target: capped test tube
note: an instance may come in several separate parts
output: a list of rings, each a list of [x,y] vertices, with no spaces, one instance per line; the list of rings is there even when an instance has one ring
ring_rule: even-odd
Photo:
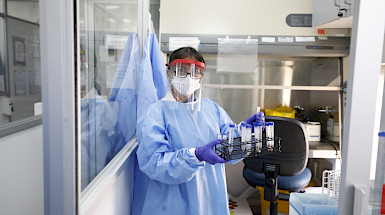
[[[274,122],[266,122],[266,130],[267,146],[269,148],[273,148],[274,146]]]
[[[254,132],[255,140],[257,144],[257,148],[260,149],[262,148],[262,127],[263,127],[262,123],[255,123],[254,130]]]
[[[252,131],[251,127],[253,127],[249,124],[247,124],[246,127],[246,136],[245,141],[246,139],[246,145],[247,153],[248,155],[251,151],[252,146],[251,143],[251,129]]]
[[[230,127],[229,136],[229,146],[228,150],[229,148],[229,153],[232,153],[233,149],[233,144],[235,133],[234,135],[235,129],[235,124],[230,124],[229,127]]]
[[[220,156],[222,155],[222,150],[223,152],[222,148],[223,150],[223,145],[221,144],[217,144],[216,146],[215,144],[215,149],[217,154]],[[223,140],[222,139],[222,135],[220,134],[218,134],[217,139]]]
[[[246,122],[242,122],[240,127],[241,141],[241,150],[243,151],[245,150],[246,134]]]
[[[244,143],[245,142],[246,132],[246,122],[242,122],[240,127],[241,129],[240,134],[241,132],[241,142]]]
[[[235,124],[230,124],[229,127],[230,127],[229,136],[229,144],[232,144],[233,142],[234,136]]]
[[[246,127],[246,133],[245,142],[250,142],[251,140],[251,132],[252,128],[251,130],[252,126],[249,124],[247,124]]]

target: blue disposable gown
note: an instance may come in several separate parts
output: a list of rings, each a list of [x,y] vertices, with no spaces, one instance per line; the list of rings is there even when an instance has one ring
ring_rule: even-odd
[[[81,100],[81,184],[82,190],[87,186],[106,165],[110,161],[112,156],[111,154],[112,150],[115,146],[115,128],[117,120],[117,116],[113,111],[108,102],[104,99],[97,95],[96,91],[93,91]]]
[[[228,134],[229,129],[228,125],[232,122],[229,116],[220,106],[208,99],[202,99],[201,111],[189,111],[185,104],[172,101],[158,101],[150,106],[148,110],[139,120],[137,133],[139,145],[137,152],[137,158],[140,169],[145,174],[137,174],[135,181],[141,183],[135,183],[134,198],[132,214],[137,215],[141,214],[188,215],[224,215],[229,214],[224,164],[211,165],[205,162],[199,162],[193,154],[189,153],[189,149],[202,146],[217,138],[219,134]]]

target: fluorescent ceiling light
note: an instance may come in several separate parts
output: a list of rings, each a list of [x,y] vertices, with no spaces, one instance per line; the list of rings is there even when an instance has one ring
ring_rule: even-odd
[[[117,5],[109,5],[105,7],[107,8],[105,9],[110,10],[118,9],[121,7]]]
[[[126,23],[131,23],[131,19],[123,19],[123,22]]]
[[[116,20],[112,18],[107,18],[107,22],[108,21],[112,23],[116,23]]]

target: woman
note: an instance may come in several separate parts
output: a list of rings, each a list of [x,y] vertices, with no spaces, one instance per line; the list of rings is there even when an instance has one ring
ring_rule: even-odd
[[[197,215],[201,214],[210,215],[218,215],[229,214],[225,174],[224,160],[215,153],[213,147],[223,141],[217,139],[219,135],[227,135],[229,131],[229,124],[233,123],[229,116],[219,105],[208,99],[202,99],[202,81],[204,74],[205,62],[202,56],[194,49],[190,47],[186,47],[176,50],[171,54],[167,72],[171,90],[162,100],[154,103],[138,121],[137,134],[139,144],[137,152],[137,159],[141,174],[135,175],[137,183],[135,184],[133,209],[132,214],[136,215],[143,214],[164,214],[171,215],[176,214]],[[249,124],[264,121],[263,114],[251,116],[245,121]]]

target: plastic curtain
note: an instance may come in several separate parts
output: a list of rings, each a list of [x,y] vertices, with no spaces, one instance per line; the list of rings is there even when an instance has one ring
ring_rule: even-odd
[[[217,66],[217,72],[240,72],[247,73],[256,72],[258,68],[258,39],[254,39],[246,38],[248,39],[231,38],[225,37],[227,38],[218,38],[218,43]]]

